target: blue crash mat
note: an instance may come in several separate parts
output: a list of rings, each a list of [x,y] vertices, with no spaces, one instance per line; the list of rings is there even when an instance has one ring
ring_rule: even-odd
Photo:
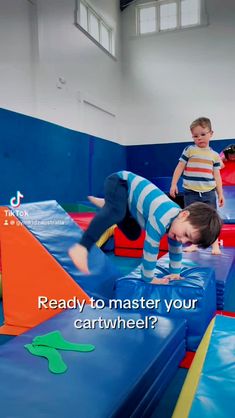
[[[218,211],[225,224],[235,224],[235,186],[223,186],[223,190],[225,199],[225,203],[223,207],[222,208],[218,208]]]
[[[223,309],[226,298],[229,291],[230,285],[235,276],[235,247],[225,247],[221,249],[222,254],[217,256],[211,254],[211,249],[201,249],[198,251],[190,253],[183,253],[183,264],[189,262],[190,262],[199,267],[208,267],[212,268],[215,272],[216,287],[217,301],[217,309]],[[165,266],[169,264],[169,260],[168,255],[164,255],[159,261],[159,265]]]
[[[89,296],[108,298],[113,296],[113,286],[117,277],[120,277],[120,273],[99,248],[94,245],[89,255],[89,264],[91,275],[85,275],[77,270],[68,255],[68,249],[81,239],[82,231],[79,227],[61,207],[56,201],[40,202],[20,205],[21,212],[27,211],[28,216],[17,216],[27,228],[58,262],[66,271],[81,287]]]
[[[185,321],[159,317],[155,329],[76,329],[73,324],[76,319],[96,319],[100,316],[105,319],[115,319],[119,315],[126,320],[132,318],[136,320],[145,317],[146,313],[128,312],[119,312],[105,308],[99,311],[87,306],[82,314],[74,310],[65,311],[26,333],[5,344],[0,347],[0,381],[2,382],[0,394],[1,415],[5,417],[18,418],[33,418],[50,417],[63,418],[67,416],[75,416],[83,418],[106,418],[110,417],[129,418],[131,414],[141,403],[164,369],[163,382],[159,381],[159,389],[168,383],[172,373],[171,368],[175,369],[185,354]],[[24,345],[31,342],[34,337],[59,329],[65,339],[72,342],[91,344],[95,345],[95,350],[89,353],[80,353],[69,351],[60,351],[68,368],[66,373],[58,375],[49,372],[46,359],[33,356],[26,351]],[[147,399],[150,403],[153,394]]]
[[[14,337],[7,335],[1,335],[0,333],[0,345],[8,341]],[[3,313],[3,309],[2,300],[0,300],[0,326],[3,325],[4,321]]]
[[[235,318],[231,318],[223,316],[216,316],[215,322],[211,337],[210,342],[198,385],[192,405],[189,418],[233,418],[235,409],[235,398],[234,394],[235,382]]]
[[[140,403],[132,414],[130,418],[151,417],[160,399],[162,394],[173,377],[176,371],[176,365],[179,364],[182,354],[182,350],[184,345],[183,341],[175,350],[174,355],[167,360],[165,365],[148,391]]]
[[[182,318],[187,320],[187,349],[191,351],[195,351],[199,344],[209,323],[215,314],[216,310],[216,291],[214,274],[213,269],[196,267],[192,268],[183,268],[181,272],[182,280],[171,281],[168,285],[152,285],[141,280],[141,274],[140,267],[139,267],[126,277],[116,280],[116,299],[139,299],[143,297],[146,299],[154,299],[161,300],[155,312],[166,317]],[[158,265],[155,271],[154,275],[159,278],[169,274],[169,270]],[[171,305],[170,312],[166,307],[175,300],[176,305]],[[193,300],[197,302],[193,305]]]

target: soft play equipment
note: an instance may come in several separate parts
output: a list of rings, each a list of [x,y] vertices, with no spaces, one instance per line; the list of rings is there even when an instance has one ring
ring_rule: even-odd
[[[145,237],[145,231],[143,230],[140,237],[136,240],[130,240],[126,238],[122,231],[117,227],[114,231],[114,252],[116,256],[128,257],[137,258],[142,258],[143,254],[143,249]],[[168,246],[167,235],[164,235],[160,242],[158,258],[165,254],[168,250]]]
[[[114,252],[116,256],[128,257],[137,258],[141,258],[143,254],[143,248],[145,237],[145,231],[142,231],[141,235],[138,239],[134,240],[129,240],[118,227],[117,227],[114,232]]]
[[[79,225],[82,230],[86,230],[90,223],[92,221],[96,214],[95,212],[85,212],[79,213],[75,212],[71,212],[70,214],[69,212],[70,217]]]
[[[215,273],[216,287],[216,291],[217,309],[224,309],[224,304],[229,292],[235,273],[235,247],[228,248],[222,248],[222,254],[217,256],[211,254],[211,249],[201,249],[195,252],[190,253],[184,252],[183,257],[182,264],[186,266],[186,263],[192,263],[192,265],[202,268],[207,267],[213,269]],[[158,265],[165,267],[169,264],[169,258],[165,255],[159,260]]]
[[[196,418],[200,417],[207,418],[234,418],[235,402],[234,392],[235,374],[235,318],[231,318],[224,316],[216,316],[209,326],[207,331],[198,349],[191,367],[185,381],[172,418]]]
[[[235,224],[224,224],[222,227],[219,237],[219,242],[225,247],[235,247]]]
[[[104,320],[115,321],[119,315],[126,321],[131,319],[135,321],[144,319],[146,313],[119,311],[106,308],[101,310],[93,309],[87,305],[82,313],[75,310],[68,310],[52,318],[24,334],[0,346],[0,381],[5,383],[1,385],[0,398],[1,416],[15,418],[21,417],[28,418],[79,416],[89,418],[102,418],[106,417],[129,418],[150,417],[161,395],[176,371],[179,364],[185,353],[185,321],[159,317],[155,326],[144,329],[125,329],[121,327],[102,329],[97,326],[92,329],[76,329],[74,325],[75,321],[98,320],[99,316]],[[59,331],[67,341],[78,344],[87,344],[95,346],[95,350],[88,353],[83,353],[72,351],[59,351],[68,369],[62,374],[51,373],[48,369],[48,363],[47,359],[30,354],[24,346],[31,343],[35,338],[53,331]]]
[[[104,251],[113,251],[114,247],[114,241],[110,239],[113,238],[114,232],[116,225],[113,225],[105,231],[96,243],[96,245]],[[83,231],[87,229],[90,223],[95,216],[97,212],[90,213],[92,212],[84,212],[82,213],[69,213],[70,217],[76,222]]]
[[[8,207],[0,207],[1,224],[0,228],[1,240],[2,271],[4,311],[5,324],[0,329],[0,333],[17,335],[58,313],[62,309],[38,309],[38,296],[44,295],[51,299],[70,299],[75,296],[79,300],[84,300],[89,304],[89,296],[106,299],[110,298],[113,294],[114,281],[119,275],[118,271],[101,250],[94,246],[89,254],[89,264],[91,275],[84,275],[76,269],[68,255],[68,249],[80,239],[81,230],[58,204],[56,201],[21,204],[19,217],[6,215]]]
[[[152,285],[147,283],[141,279],[141,274],[140,267],[139,267],[127,277],[116,280],[116,298],[121,300],[130,299],[130,300],[143,298],[147,300],[151,299],[160,300],[159,305],[155,312],[166,317],[181,318],[187,320],[187,350],[192,351],[196,350],[208,325],[216,311],[216,294],[214,273],[212,269],[196,267],[192,268],[183,268],[181,274],[183,280],[170,281],[168,285]],[[169,274],[169,270],[163,267],[157,267],[155,270],[155,276],[158,278]]]

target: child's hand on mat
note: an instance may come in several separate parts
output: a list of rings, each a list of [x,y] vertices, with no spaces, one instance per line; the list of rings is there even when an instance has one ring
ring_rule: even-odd
[[[170,274],[165,276],[164,275],[164,279],[167,279],[169,281],[178,280],[182,280],[183,278],[178,274]]]
[[[168,284],[169,282],[169,278],[168,280],[165,276],[164,278],[158,278],[160,279],[156,278],[153,278],[151,282],[151,284],[157,284],[155,285],[164,284]]]

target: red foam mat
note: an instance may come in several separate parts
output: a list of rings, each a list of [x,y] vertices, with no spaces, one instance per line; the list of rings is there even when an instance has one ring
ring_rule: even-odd
[[[233,224],[224,224],[222,227],[221,232],[219,238],[220,242],[222,239],[223,243],[223,246],[228,247],[234,247],[235,245],[235,225]]]
[[[114,232],[114,243],[115,247],[114,252],[116,256],[129,257],[137,258],[141,258],[143,254],[143,248],[145,237],[145,231],[142,231],[142,233],[140,237],[136,240],[132,241],[126,238],[124,234],[121,232],[119,228],[116,228]],[[167,235],[164,235],[160,242],[159,253],[159,254],[158,258],[165,254],[168,250],[168,244]]]
[[[184,358],[181,362],[179,366],[179,367],[183,368],[187,368],[188,369],[190,367],[196,353],[195,352],[191,352],[190,351],[186,352],[186,354]]]
[[[79,225],[81,229],[86,230],[88,227],[90,223],[96,214],[97,213],[89,212],[85,212],[83,213],[69,213],[70,217]]]

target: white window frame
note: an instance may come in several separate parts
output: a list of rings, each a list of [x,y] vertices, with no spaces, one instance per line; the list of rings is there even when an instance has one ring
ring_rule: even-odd
[[[114,44],[114,31],[112,27],[108,25],[108,24],[90,5],[86,0],[75,0],[75,21],[74,23],[76,27],[80,30],[99,47],[107,54],[113,58],[115,59]],[[99,38],[98,40],[92,36],[90,22],[91,16],[93,16],[97,19],[99,28]],[[87,31],[80,23],[80,6],[81,2],[87,11]],[[103,25],[106,29],[108,33],[109,41],[109,45],[107,50],[102,44],[101,25]]]
[[[173,31],[199,27],[204,26],[209,23],[205,11],[204,12],[205,17],[203,14],[204,0],[199,0],[199,23],[187,25],[182,26],[181,21],[181,0],[158,0],[156,1],[151,1],[144,3],[137,4],[135,7],[136,9],[136,34],[140,36],[146,36],[158,33],[172,32]],[[177,17],[176,15],[177,24],[175,28],[160,29],[161,25],[160,24],[160,6],[164,4],[168,4],[171,3],[176,3],[177,9]],[[140,30],[140,10],[149,7],[156,7],[156,31],[141,33]]]

